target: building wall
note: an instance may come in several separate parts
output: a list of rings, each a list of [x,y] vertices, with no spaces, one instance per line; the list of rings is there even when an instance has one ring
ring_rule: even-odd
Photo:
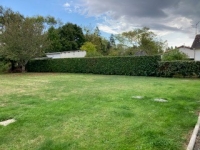
[[[50,53],[46,53],[47,57],[54,59],[65,58],[79,58],[87,56],[86,55],[86,51],[64,51],[66,52],[62,52]]]
[[[181,47],[180,49],[179,47],[179,51],[185,53],[190,59],[194,59],[194,50],[188,49],[190,48],[185,48]]]
[[[195,51],[195,61],[200,61],[200,49],[196,50]]]

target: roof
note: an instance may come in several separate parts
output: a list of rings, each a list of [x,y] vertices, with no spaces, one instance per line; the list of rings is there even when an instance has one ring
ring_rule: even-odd
[[[176,48],[184,48],[191,49],[191,47],[183,45]]]
[[[138,50],[140,51],[135,52],[135,56],[146,56],[148,54],[144,51],[142,50]]]
[[[74,52],[72,53],[77,52],[82,52],[82,50],[76,50],[72,51],[68,51],[56,52],[46,53],[44,54],[51,55],[60,54],[65,53],[69,53]]]
[[[193,49],[200,49],[200,34],[196,35],[196,36],[193,43],[191,47]]]

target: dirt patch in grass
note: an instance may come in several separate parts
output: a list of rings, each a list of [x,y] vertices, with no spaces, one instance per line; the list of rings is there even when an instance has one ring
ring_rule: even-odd
[[[0,107],[5,107],[7,105],[3,104],[0,104]]]

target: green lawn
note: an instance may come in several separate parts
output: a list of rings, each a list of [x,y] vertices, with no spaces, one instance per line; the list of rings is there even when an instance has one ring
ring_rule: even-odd
[[[16,119],[16,122],[5,127],[0,125],[0,150],[96,150],[184,150],[191,132],[196,124],[198,112],[200,109],[200,79],[178,79],[147,77],[119,76],[111,76],[80,74],[8,74],[6,75],[0,75],[0,121],[12,118]],[[162,98],[169,101],[165,103],[155,102],[153,98]],[[134,99],[133,96],[144,96],[144,99]]]

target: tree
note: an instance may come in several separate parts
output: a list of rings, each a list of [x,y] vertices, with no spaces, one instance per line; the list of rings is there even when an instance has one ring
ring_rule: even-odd
[[[88,57],[97,56],[101,56],[101,54],[97,52],[96,47],[95,45],[90,42],[85,42],[81,47],[80,49],[86,51],[87,52],[86,56]]]
[[[81,28],[78,25],[70,23],[66,23],[68,24],[63,25],[58,28],[56,28],[52,26],[48,29],[48,38],[51,42],[50,46],[47,50],[46,48],[46,52],[60,52],[65,51],[76,50],[80,49],[80,48],[83,44],[85,42],[85,38]]]
[[[115,39],[113,34],[111,34],[109,43],[110,43],[111,48],[115,48],[116,44],[115,43]]]
[[[185,53],[181,52],[177,49],[172,49],[174,50],[170,50],[164,53],[162,57],[162,61],[166,61],[181,60],[187,60],[188,58],[188,57]]]
[[[156,35],[148,28],[145,27],[141,29],[136,29],[132,31],[124,32],[121,34],[116,36],[116,38],[122,45],[126,45],[128,47],[133,47],[135,51],[136,49],[144,51],[149,55],[159,54],[162,53],[163,50],[165,45],[165,42],[160,41],[156,40]]]
[[[87,27],[85,27],[84,30],[85,35],[84,35],[87,42],[90,42],[96,46],[97,52],[103,55],[108,55],[110,47],[109,41],[106,39],[102,37],[101,36],[100,31],[98,27],[97,26],[94,30]]]
[[[22,71],[24,72],[25,70],[25,66],[29,60],[30,60],[36,57],[42,56],[44,53],[44,49],[48,46],[49,42],[47,40],[46,34],[44,34],[44,26],[43,21],[38,21],[41,19],[36,17],[29,18],[29,17],[25,18],[25,17],[18,13],[15,13],[10,10],[7,11],[3,11],[6,12],[11,12],[10,15],[6,14],[7,13],[3,14],[5,16],[2,20],[4,28],[3,32],[0,37],[0,40],[2,44],[0,50],[0,55],[7,59],[18,63],[18,65],[22,67]]]
[[[98,36],[99,38],[101,35],[100,31],[98,27],[98,26],[97,26],[94,31],[94,35]]]
[[[66,24],[61,27],[57,29],[59,33],[58,33],[60,37],[60,42],[62,46],[61,51],[65,51],[76,50],[80,49],[80,48],[83,44],[85,42],[85,38],[82,31],[82,28],[75,24],[69,23]]]
[[[110,44],[108,40],[104,38],[101,38],[101,50],[99,52],[103,55],[108,55],[111,48]]]
[[[60,38],[59,31],[57,28],[56,30],[53,26],[48,29],[48,33],[47,34],[48,38],[51,42],[50,46],[44,51],[46,52],[58,52],[62,51],[62,46]]]

